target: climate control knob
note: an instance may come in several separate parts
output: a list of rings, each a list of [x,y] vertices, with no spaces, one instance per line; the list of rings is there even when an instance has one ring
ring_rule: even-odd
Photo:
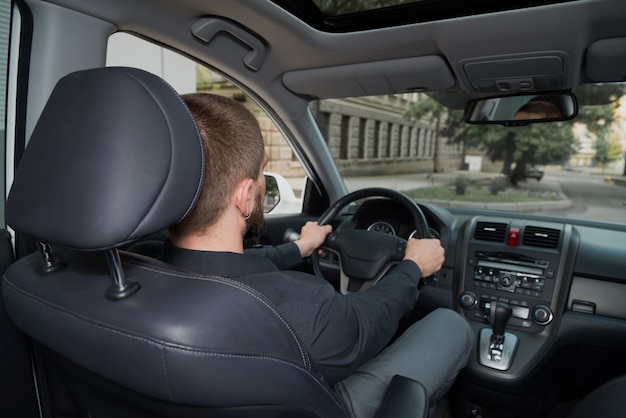
[[[470,309],[474,307],[477,303],[477,299],[475,294],[471,292],[467,292],[462,293],[459,299],[459,304],[465,309]]]
[[[532,318],[537,324],[542,325],[546,325],[551,322],[553,318],[553,314],[549,307],[542,305],[538,305],[533,308],[532,313]]]

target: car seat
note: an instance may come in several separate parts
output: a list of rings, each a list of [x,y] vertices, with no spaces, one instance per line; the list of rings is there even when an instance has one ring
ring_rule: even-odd
[[[8,269],[3,280],[3,294],[11,320],[33,340],[40,369],[55,377],[46,381],[62,384],[81,417],[348,417],[351,413],[319,373],[298,336],[271,301],[258,292],[234,280],[186,271],[152,258],[118,249],[159,231],[183,218],[197,200],[205,171],[201,139],[191,115],[177,93],[159,77],[133,68],[112,67],[77,71],[59,80],[43,111],[15,175],[6,207],[6,221],[16,232],[39,242],[40,251],[19,259]],[[421,383],[397,376],[391,385],[379,417],[422,417],[427,411],[427,396]],[[48,398],[53,416],[65,414],[67,406]]]

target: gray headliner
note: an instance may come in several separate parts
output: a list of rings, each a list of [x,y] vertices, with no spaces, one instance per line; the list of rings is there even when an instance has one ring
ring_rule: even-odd
[[[503,54],[524,53],[531,51],[563,51],[572,58],[571,79],[574,83],[581,78],[581,64],[585,48],[595,40],[626,35],[623,19],[626,9],[626,4],[620,0],[581,0],[568,3],[433,22],[344,34],[326,33],[311,28],[269,1],[254,0],[230,1],[180,0],[175,2],[142,0],[115,0],[95,2],[86,2],[78,0],[55,0],[54,2],[114,23],[121,30],[136,32],[167,43],[209,61],[189,40],[191,23],[200,16],[213,15],[235,20],[249,28],[269,45],[267,62],[273,64],[262,68],[258,75],[265,83],[287,71],[429,55],[443,55],[458,76],[457,64],[464,60]]]

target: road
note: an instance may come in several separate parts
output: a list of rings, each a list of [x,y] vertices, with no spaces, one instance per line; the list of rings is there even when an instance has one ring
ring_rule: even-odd
[[[557,171],[545,173],[542,180],[538,182],[533,179],[526,180],[520,186],[525,188],[551,192],[562,192],[572,203],[567,208],[551,209],[554,205],[546,205],[539,213],[576,218],[610,221],[622,224],[626,223],[626,187],[606,183],[604,175]],[[387,176],[361,177],[349,177],[345,179],[348,190],[352,191],[364,187],[388,187],[398,190],[406,190],[420,187],[439,186],[449,184],[454,184],[456,177],[461,174],[469,176],[473,179],[488,178],[492,177],[494,173],[456,172],[436,174],[410,174]],[[304,183],[303,179],[297,179],[292,187],[300,186]],[[516,207],[509,210],[518,210]]]
[[[617,222],[622,224],[626,222],[626,187],[619,186],[606,183],[602,175],[589,175],[574,173],[548,173],[541,182],[546,182],[545,186],[552,182],[559,184],[563,192],[572,201],[572,206],[567,209],[551,212],[557,215],[586,219]],[[545,209],[545,213],[550,212]]]

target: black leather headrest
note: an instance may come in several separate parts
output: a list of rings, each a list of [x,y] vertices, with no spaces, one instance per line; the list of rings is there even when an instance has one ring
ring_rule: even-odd
[[[156,76],[138,69],[115,67],[80,71],[67,75],[58,82],[43,111],[17,170],[6,206],[6,221],[13,229],[44,242],[82,250],[96,250],[112,248],[161,230],[183,218],[193,205],[199,193],[204,173],[204,163],[201,138],[192,116],[178,94],[166,83]]]

